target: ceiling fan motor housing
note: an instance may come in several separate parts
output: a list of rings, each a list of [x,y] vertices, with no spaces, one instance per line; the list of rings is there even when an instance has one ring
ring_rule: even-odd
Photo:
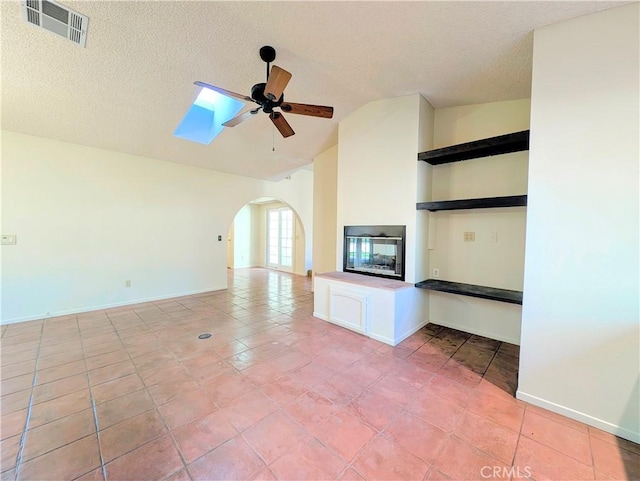
[[[284,99],[284,95],[281,95],[277,101],[273,101],[267,98],[264,93],[266,83],[259,83],[254,85],[251,89],[251,98],[255,100],[261,106],[262,110],[266,113],[272,113],[274,108],[279,107],[282,103]]]

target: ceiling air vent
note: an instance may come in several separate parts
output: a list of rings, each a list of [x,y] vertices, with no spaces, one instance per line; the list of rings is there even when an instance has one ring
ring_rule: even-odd
[[[88,17],[82,15],[65,7],[57,2],[45,0],[22,0],[22,11],[24,20],[33,25],[44,29],[64,37],[85,48]]]

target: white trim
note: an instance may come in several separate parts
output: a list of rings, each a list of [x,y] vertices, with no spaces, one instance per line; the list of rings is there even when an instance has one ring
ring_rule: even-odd
[[[640,443],[640,432],[635,432],[617,425],[569,408],[518,390],[516,393],[516,398],[531,404],[548,410],[575,420],[597,428],[612,434],[626,439],[636,443]]]
[[[329,320],[327,316],[320,314],[316,312],[313,312],[313,316],[324,321],[332,324],[344,328],[361,335],[368,337],[375,338],[374,336],[354,328],[353,324],[342,323],[342,322],[335,320]],[[380,337],[375,339],[380,341],[385,342],[387,338]]]
[[[0,321],[0,325],[4,325],[58,317],[68,315],[88,312],[136,304],[181,297],[228,289],[226,285],[222,287],[216,287],[199,290],[190,291],[159,296],[155,296],[141,299],[106,304],[97,306],[85,307],[61,311],[55,311],[49,315],[25,316],[25,317],[9,319]]]
[[[394,341],[393,339],[373,333],[368,333],[367,336],[373,339],[391,346],[395,346]]]
[[[395,338],[395,344],[393,344],[394,347],[410,336],[427,325],[430,321],[428,319],[417,325],[412,327],[407,331],[403,334]]]
[[[324,321],[332,323],[366,336],[378,341],[394,347],[407,338],[428,324],[429,320],[425,321],[419,325],[412,328],[405,333],[394,340],[388,337],[369,332],[365,333],[354,329],[349,325],[340,323],[336,321],[329,321],[328,317],[324,315],[314,311],[313,316]]]
[[[511,343],[511,344],[520,345],[520,339],[516,339],[505,336],[498,333],[487,331],[470,326],[468,324],[460,325],[454,322],[450,322],[430,319],[427,323],[431,323],[477,335],[500,341]]]
[[[328,317],[315,311],[313,312],[313,316],[318,318],[324,321],[329,322],[329,321]]]

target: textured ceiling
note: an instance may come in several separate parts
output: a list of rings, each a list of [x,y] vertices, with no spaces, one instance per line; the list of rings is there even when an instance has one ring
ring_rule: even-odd
[[[247,2],[61,1],[66,6],[90,17],[86,48],[81,48],[62,38],[24,23],[18,1],[1,1],[2,129],[253,177],[277,179],[312,161],[313,157],[337,142],[337,123],[366,102],[421,92],[436,108],[530,97],[533,28],[612,7],[626,2],[359,2]],[[333,120],[286,115],[297,135],[282,140],[264,112],[236,127],[225,129],[211,145],[198,145],[171,135],[199,91],[192,83],[199,80],[248,95],[253,84],[265,81],[265,65],[258,56],[259,47],[272,44],[277,50],[276,64],[294,74],[284,94],[288,101],[335,106]]]

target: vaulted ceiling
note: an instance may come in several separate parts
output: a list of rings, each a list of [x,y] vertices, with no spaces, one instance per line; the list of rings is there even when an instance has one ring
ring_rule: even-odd
[[[2,129],[258,178],[277,179],[305,165],[319,153],[336,143],[338,122],[369,101],[417,93],[424,95],[436,108],[530,97],[533,29],[559,21],[616,6],[626,2],[559,1],[467,2],[334,2],[330,1],[262,2],[67,1],[60,3],[90,18],[86,48],[23,22],[19,1],[1,1]],[[287,101],[335,106],[334,118],[329,120],[290,114],[286,116],[297,135],[283,140],[264,113],[233,128],[227,128],[209,145],[194,144],[171,135],[200,90],[192,82],[199,80],[247,95],[253,84],[265,81],[265,65],[258,56],[259,47],[269,44],[277,49],[276,64],[294,74],[285,91]]]

